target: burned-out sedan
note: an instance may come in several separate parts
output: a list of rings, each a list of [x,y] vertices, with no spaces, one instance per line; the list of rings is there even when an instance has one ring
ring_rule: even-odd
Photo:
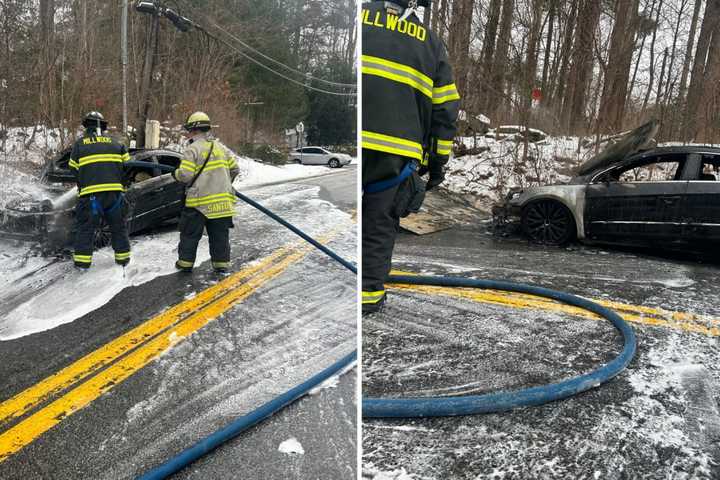
[[[127,190],[125,194],[129,233],[133,234],[166,222],[177,221],[182,208],[184,185],[174,180],[169,170],[178,168],[182,154],[166,150],[131,150],[131,158],[125,169],[125,183]],[[64,188],[64,193],[58,193],[58,186],[48,187],[48,198],[24,199],[8,203],[0,212],[0,237],[37,242],[47,251],[59,250],[71,246],[74,235],[74,208],[77,201],[77,187]],[[67,156],[63,154],[50,161],[44,170],[44,180],[57,183],[66,183],[75,179],[67,166]],[[98,248],[109,243],[110,233],[107,225],[101,225],[96,234],[95,244]]]
[[[602,243],[631,246],[648,246],[663,249],[701,251],[716,247],[720,239],[720,148],[709,146],[675,146],[644,148],[658,127],[648,124],[630,133],[627,138],[606,152],[594,157],[580,167],[578,174],[566,184],[534,187],[510,192],[504,204],[494,209],[496,220],[503,221],[511,217],[519,218],[522,231],[530,240],[541,244],[561,245],[575,239],[591,243]]]

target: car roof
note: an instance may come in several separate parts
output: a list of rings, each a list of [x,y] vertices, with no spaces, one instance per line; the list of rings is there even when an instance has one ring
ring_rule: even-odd
[[[660,155],[697,154],[708,154],[720,156],[720,147],[709,145],[696,145],[679,145],[659,146],[644,150],[637,151],[625,157],[621,160],[608,165],[600,165],[596,168],[584,174],[573,177],[576,179],[591,177],[600,172],[635,161]]]

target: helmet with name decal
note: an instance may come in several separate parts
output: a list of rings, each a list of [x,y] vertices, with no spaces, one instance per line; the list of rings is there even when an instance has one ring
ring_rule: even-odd
[[[386,4],[389,3],[397,5],[404,9],[422,7],[426,8],[430,7],[431,1],[433,0],[388,0],[390,1],[384,0],[379,1],[385,1]]]
[[[200,130],[205,132],[209,131],[211,127],[210,120],[209,116],[203,112],[199,111],[195,112],[188,116],[183,126],[186,131]]]

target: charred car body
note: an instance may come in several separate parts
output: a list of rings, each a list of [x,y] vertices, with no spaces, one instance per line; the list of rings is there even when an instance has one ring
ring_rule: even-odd
[[[42,175],[44,181],[54,183],[47,186],[47,194],[53,198],[14,201],[7,204],[0,212],[0,237],[39,242],[47,252],[70,247],[74,237],[74,210],[77,199],[77,187],[68,189],[57,183],[74,183],[74,177],[68,165],[69,150],[45,164]],[[166,173],[170,168],[175,169],[180,165],[181,154],[167,150],[130,150],[131,158],[125,169],[125,206],[127,210],[128,230],[131,235],[164,222],[177,220],[182,208],[184,185],[175,181],[171,173]],[[98,248],[109,243],[110,235],[108,227],[104,227],[97,230],[95,243]]]
[[[716,246],[720,240],[720,148],[705,146],[689,146],[648,147],[657,130],[657,123],[651,122],[630,133],[617,143],[589,160],[579,168],[578,174],[565,184],[534,187],[510,192],[504,204],[494,207],[495,223],[503,223],[512,218],[519,218],[522,231],[530,240],[541,244],[560,245],[576,239],[587,242],[693,251],[706,250]]]

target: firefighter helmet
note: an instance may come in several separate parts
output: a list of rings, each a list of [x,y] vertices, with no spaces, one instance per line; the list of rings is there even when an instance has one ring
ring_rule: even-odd
[[[107,130],[108,123],[100,112],[95,111],[91,111],[85,115],[82,121],[83,127],[90,129],[99,128],[103,131]]]
[[[403,9],[412,8],[423,7],[428,8],[430,5],[432,0],[419,0],[415,1],[411,0],[389,0],[393,3],[403,8]]]
[[[188,116],[183,126],[184,129],[188,131],[197,130],[206,131],[210,130],[211,126],[209,117],[206,113],[198,111]]]

